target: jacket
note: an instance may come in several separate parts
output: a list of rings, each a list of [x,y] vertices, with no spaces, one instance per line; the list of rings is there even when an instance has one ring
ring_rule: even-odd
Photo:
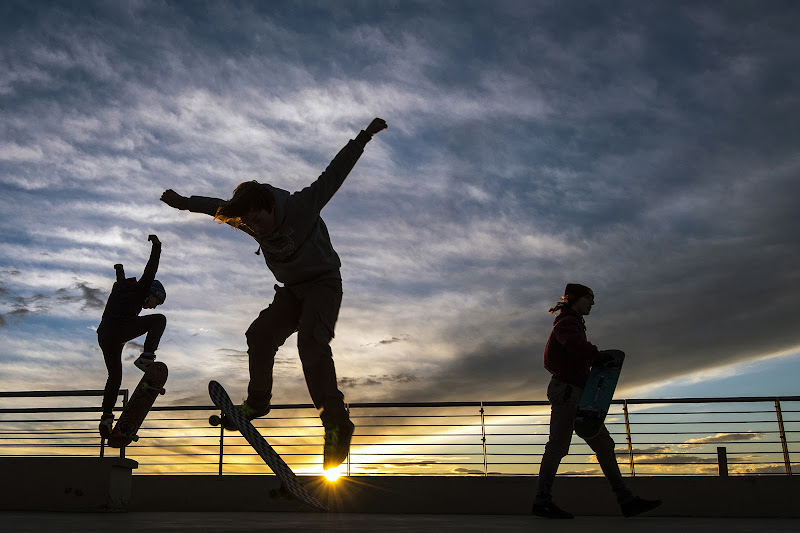
[[[266,184],[260,184],[271,191],[275,201],[275,213],[276,227],[267,235],[258,234],[243,225],[238,228],[252,236],[258,242],[267,266],[278,281],[288,286],[329,278],[341,279],[340,269],[341,261],[332,245],[327,228],[320,215],[321,210],[337,191],[362,154],[366,144],[372,137],[362,130],[355,140],[351,140],[334,158],[325,170],[311,185],[294,193]],[[218,208],[226,201],[220,199],[192,195],[188,200],[187,210],[215,216]]]
[[[605,357],[598,348],[587,340],[585,325],[581,315],[570,309],[563,309],[555,318],[553,328],[544,350],[543,363],[545,368],[552,374],[555,379],[583,388],[586,382],[593,362],[601,360]]]

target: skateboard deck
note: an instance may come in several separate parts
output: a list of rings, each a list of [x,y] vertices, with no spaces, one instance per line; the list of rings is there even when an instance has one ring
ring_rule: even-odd
[[[272,491],[271,495],[275,496],[288,494],[299,500],[305,504],[317,510],[328,511],[328,508],[309,493],[291,469],[246,417],[242,415],[238,408],[234,405],[224,388],[217,381],[211,380],[208,386],[210,396],[215,405],[221,410],[222,416],[229,417],[238,427],[243,436],[272,470],[275,475],[281,480],[282,486],[278,491]],[[212,416],[209,421],[214,425],[221,423],[220,417]]]
[[[574,423],[575,434],[584,439],[594,438],[601,430],[606,416],[608,412],[619,377],[625,356],[624,352],[617,350],[608,350],[607,353],[611,355],[613,359],[604,364],[592,367],[579,403]]]
[[[157,396],[165,392],[163,387],[167,379],[168,373],[167,366],[161,362],[154,362],[147,369],[126,405],[108,439],[108,445],[115,448],[125,447],[133,441],[138,441],[137,432],[151,408]]]

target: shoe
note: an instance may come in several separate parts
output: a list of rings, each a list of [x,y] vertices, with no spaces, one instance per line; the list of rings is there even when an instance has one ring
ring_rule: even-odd
[[[532,514],[541,517],[555,519],[573,519],[574,515],[573,514],[563,510],[550,501],[551,502],[541,503],[534,502],[532,509]]]
[[[134,365],[142,371],[146,372],[147,368],[154,362],[156,357],[154,352],[144,352],[134,361]]]
[[[246,419],[251,420],[264,416],[270,412],[270,404],[267,404],[266,408],[262,409],[254,409],[245,399],[240,406],[237,406],[238,410],[243,414]],[[222,418],[222,424],[225,429],[229,431],[237,431],[239,430],[232,418],[226,416]]]
[[[113,414],[102,414],[99,426],[99,431],[102,438],[107,439],[110,437],[113,428],[114,416]]]
[[[634,516],[653,510],[662,504],[662,500],[647,500],[637,496],[627,501],[620,504],[621,509],[623,514],[626,518]]]
[[[342,422],[328,424],[325,428],[324,447],[323,470],[334,468],[342,463],[346,458],[349,453],[350,444],[355,426],[350,420],[347,419]]]

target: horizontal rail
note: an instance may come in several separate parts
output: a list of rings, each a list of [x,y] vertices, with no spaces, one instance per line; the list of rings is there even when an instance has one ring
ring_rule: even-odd
[[[346,466],[350,475],[536,475],[550,424],[548,401],[469,401],[465,402],[412,402],[352,403],[347,406],[357,427]],[[620,463],[631,463],[630,475],[718,475],[717,447],[726,446],[729,474],[791,475],[800,465],[791,458],[799,452],[800,396],[762,396],[754,397],[635,399],[613,401],[606,425],[619,447],[616,452]],[[262,474],[271,472],[239,434],[224,432],[207,424],[208,415],[220,412],[214,405],[155,405],[140,431],[141,440],[127,448],[127,456],[140,462],[139,474],[181,473],[224,474]],[[97,418],[85,414],[100,412],[100,406],[68,405],[77,398],[103,395],[101,390],[47,391],[0,392],[0,456],[95,456],[98,452]],[[273,405],[270,417],[255,420],[258,429],[298,473],[321,473],[322,430],[316,409],[310,404]],[[603,475],[589,448],[576,438],[569,455],[562,463],[560,473],[571,475]],[[57,398],[57,405],[13,405],[31,398]],[[725,411],[722,405],[738,406]]]

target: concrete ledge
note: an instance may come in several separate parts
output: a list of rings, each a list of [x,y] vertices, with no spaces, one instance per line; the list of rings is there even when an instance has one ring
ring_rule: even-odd
[[[135,460],[117,458],[69,457],[24,457],[20,458],[0,458],[0,470],[3,480],[0,484],[0,510],[33,511],[127,511],[131,498],[131,471],[139,466]]]
[[[310,492],[336,512],[353,513],[438,514],[529,514],[537,477],[477,477],[357,476],[338,480],[332,484],[319,477],[301,477]],[[763,476],[689,477],[678,476],[625,478],[631,489],[642,497],[663,499],[664,505],[650,514],[657,516],[729,517],[800,517],[800,507],[795,504],[800,491],[800,479],[795,476]],[[276,477],[263,475],[243,476],[143,475],[132,477],[131,511],[297,511],[306,509],[297,502],[270,499],[268,491],[281,485]],[[560,506],[578,515],[589,516],[620,516],[619,508],[606,480],[601,477],[561,477],[555,481],[554,498]]]

